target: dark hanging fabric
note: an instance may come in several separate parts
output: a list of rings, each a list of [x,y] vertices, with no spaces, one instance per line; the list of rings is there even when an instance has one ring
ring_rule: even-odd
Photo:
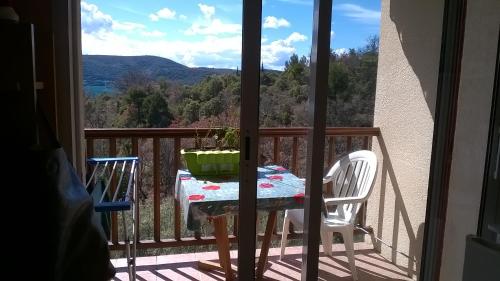
[[[35,218],[43,222],[46,227],[40,230],[48,234],[47,241],[42,241],[45,251],[43,257],[47,257],[48,268],[37,275],[39,280],[53,280],[60,281],[109,280],[115,275],[115,269],[111,263],[106,235],[94,210],[92,197],[88,194],[83,184],[68,159],[64,150],[56,139],[46,120],[42,118],[40,122],[39,130],[49,138],[34,148],[29,149],[28,154],[29,161],[28,165],[30,181],[34,183],[35,195],[41,200],[35,202],[36,209],[44,210],[35,214]],[[42,204],[47,204],[47,206],[38,206]]]

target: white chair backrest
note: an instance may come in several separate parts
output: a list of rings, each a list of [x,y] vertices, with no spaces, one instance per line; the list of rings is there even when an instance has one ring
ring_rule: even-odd
[[[352,197],[359,197],[363,198],[363,202],[367,200],[374,186],[374,181],[377,171],[377,160],[374,152],[366,150],[362,150],[360,151],[352,152],[338,160],[324,178],[332,181],[333,185],[333,198]],[[337,205],[337,214],[347,221],[352,222],[353,224],[357,213],[361,206],[362,203]]]

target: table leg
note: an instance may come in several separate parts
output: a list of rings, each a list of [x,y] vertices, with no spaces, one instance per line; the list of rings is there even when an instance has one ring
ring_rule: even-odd
[[[261,280],[263,276],[264,272],[264,268],[267,262],[268,253],[272,237],[273,229],[275,225],[277,216],[277,211],[270,211],[269,214],[265,232],[265,235],[264,235],[259,259],[256,274],[256,278],[257,280]]]
[[[214,225],[214,229],[215,235],[218,251],[220,266],[220,268],[212,262],[204,261],[199,261],[197,266],[201,269],[211,270],[212,269],[218,269],[222,268],[225,274],[226,280],[234,280],[233,270],[230,259],[230,247],[227,229],[227,221],[226,216],[218,216],[212,218]]]

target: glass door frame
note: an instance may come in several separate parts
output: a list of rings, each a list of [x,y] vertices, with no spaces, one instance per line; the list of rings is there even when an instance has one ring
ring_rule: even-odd
[[[259,106],[262,9],[262,1],[243,0],[242,62],[241,67],[241,98],[240,139],[241,146],[240,160],[239,209],[238,242],[238,280],[254,280],[255,274],[256,228],[256,197],[259,133]],[[311,53],[311,63],[310,90],[308,100],[308,113],[309,125],[306,170],[306,184],[304,208],[305,212],[304,224],[302,276],[302,280],[317,280],[318,272],[319,244],[320,236],[321,197],[322,185],[326,119],[326,94],[328,90],[328,81],[332,0],[315,0],[313,12],[313,39]]]

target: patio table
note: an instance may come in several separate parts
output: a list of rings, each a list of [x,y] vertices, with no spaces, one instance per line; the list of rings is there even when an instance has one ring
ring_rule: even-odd
[[[202,176],[194,177],[188,170],[178,170],[175,187],[175,197],[180,202],[187,228],[194,231],[199,230],[202,222],[209,220],[214,223],[214,232],[218,248],[220,266],[206,261],[199,261],[198,266],[202,269],[223,269],[227,280],[233,280],[233,270],[230,262],[226,215],[238,215],[238,206],[239,180],[238,176],[216,176],[212,177]],[[303,208],[304,194],[304,181],[300,179],[281,166],[272,165],[270,166],[258,167],[257,194],[257,209],[261,211],[268,211],[269,215],[256,272],[257,278],[262,277],[267,258],[272,233],[276,220],[276,212],[279,210]]]

